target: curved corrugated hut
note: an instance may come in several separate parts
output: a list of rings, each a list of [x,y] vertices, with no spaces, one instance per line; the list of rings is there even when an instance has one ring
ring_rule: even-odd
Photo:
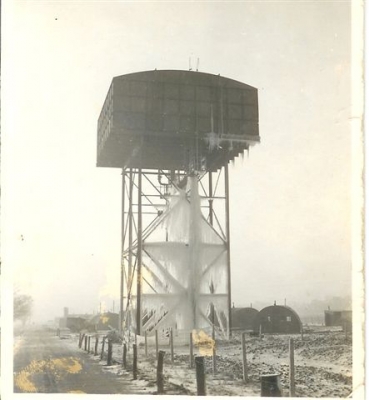
[[[254,331],[259,332],[261,327],[262,333],[297,333],[301,332],[302,324],[300,318],[296,312],[291,308],[287,306],[274,305],[266,307],[259,312],[255,318],[254,323]]]
[[[258,313],[258,310],[255,309],[251,307],[246,307],[244,308],[232,308],[232,329],[237,330],[250,330],[254,328],[254,320]]]

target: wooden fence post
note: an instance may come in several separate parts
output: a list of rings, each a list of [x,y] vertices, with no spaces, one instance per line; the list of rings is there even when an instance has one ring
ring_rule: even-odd
[[[112,354],[113,344],[111,339],[108,339],[108,346],[107,361],[107,365],[110,366],[112,365]]]
[[[87,342],[88,338],[86,334],[84,342],[84,350],[87,351]]]
[[[97,356],[98,352],[98,335],[96,335],[95,339],[95,343],[94,356]]]
[[[196,357],[195,358],[196,371],[197,389],[197,395],[200,396],[206,396],[205,372],[205,366],[204,357],[202,356],[198,356]]]
[[[212,359],[213,375],[217,374],[216,373],[216,352],[215,333],[215,311],[214,304],[212,304],[211,307],[212,325]]]
[[[190,368],[193,368],[193,335],[191,330],[190,335],[190,345],[189,343],[190,351]]]
[[[243,379],[246,383],[248,379],[247,364],[246,345],[245,338],[246,334],[244,331],[242,334],[242,352],[243,370]]]
[[[106,337],[104,335],[102,343],[101,355],[101,359],[100,357],[101,361],[103,359],[104,351]]]
[[[133,345],[133,379],[136,380],[137,378],[137,345],[135,342]]]
[[[127,345],[125,342],[123,345],[123,355],[122,364],[124,369],[127,369]]]
[[[289,341],[289,387],[290,397],[295,397],[295,376],[294,357],[294,342],[293,338],[290,338]]]
[[[217,374],[216,373],[216,347],[215,338],[215,334],[213,334],[212,341],[212,361],[213,375]]]
[[[164,361],[165,351],[160,350],[158,355],[157,370],[157,382],[158,394],[163,394],[164,392],[164,380],[163,369]]]
[[[90,353],[90,349],[91,335],[89,335],[88,338],[88,353]]]
[[[85,336],[85,334],[83,333],[80,338],[79,347],[80,348],[82,348],[83,341]]]
[[[156,359],[158,360],[159,345],[158,340],[158,332],[159,331],[155,330],[155,336],[156,352]]]
[[[148,355],[148,344],[147,331],[145,331],[145,357],[149,356]]]
[[[171,362],[173,365],[174,361],[174,343],[173,334],[173,330],[171,327],[170,332],[170,341],[171,357]]]

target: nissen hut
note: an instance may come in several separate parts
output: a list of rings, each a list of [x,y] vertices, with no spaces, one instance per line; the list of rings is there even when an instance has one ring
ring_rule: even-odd
[[[262,333],[297,333],[301,332],[302,324],[300,319],[297,313],[291,308],[287,306],[283,306],[274,304],[276,305],[266,307],[259,312],[255,318],[254,323],[254,332],[260,332],[260,328]]]
[[[246,307],[242,308],[232,308],[232,329],[235,330],[253,330],[254,326],[254,322],[255,318],[258,314],[258,310],[254,308],[250,307]]]

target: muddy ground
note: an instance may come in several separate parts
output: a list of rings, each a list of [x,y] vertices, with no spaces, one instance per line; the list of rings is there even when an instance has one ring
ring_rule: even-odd
[[[248,382],[243,382],[243,374],[241,344],[241,333],[234,333],[231,340],[216,340],[216,372],[213,374],[213,364],[211,355],[200,346],[195,346],[194,355],[205,355],[206,369],[206,386],[208,395],[239,396],[260,396],[261,375],[279,373],[283,396],[289,397],[289,339],[293,337],[295,345],[295,375],[296,397],[337,397],[346,398],[352,391],[352,344],[351,335],[347,335],[340,329],[328,329],[321,327],[304,334],[303,338],[299,335],[265,335],[261,338],[247,335],[246,340]],[[196,395],[196,378],[195,369],[190,367],[189,346],[174,346],[174,361],[171,363],[171,352],[168,339],[168,343],[161,343],[160,349],[166,351],[164,366],[165,388],[166,394],[173,394]],[[144,344],[139,342],[138,347],[138,378],[142,385],[148,387],[148,393],[156,393],[156,357],[155,346],[149,342],[148,353],[146,357]],[[120,374],[132,374],[133,353],[130,345],[127,357],[127,370],[122,370],[122,345],[113,344],[113,357],[115,365],[111,369],[111,373]],[[101,355],[101,343],[97,349]],[[106,364],[106,353],[103,358]]]

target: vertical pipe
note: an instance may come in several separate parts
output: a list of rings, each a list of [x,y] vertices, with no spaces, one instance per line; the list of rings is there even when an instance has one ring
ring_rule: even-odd
[[[244,331],[242,334],[242,353],[243,371],[243,379],[246,383],[248,379],[247,366],[247,360],[246,349],[246,345],[245,338],[246,334]]]
[[[230,229],[229,200],[229,178],[228,163],[224,164],[225,188],[225,203],[226,225],[226,237],[227,243],[226,241],[227,251],[227,279],[228,301],[228,326],[229,336],[232,337],[231,329],[232,325],[231,306],[231,269],[230,246]]]
[[[137,329],[136,331],[139,336],[141,333],[141,302],[142,280],[142,171],[140,167],[138,170],[138,213],[137,236],[137,305],[136,303],[137,309],[137,314],[136,319]]]
[[[289,341],[289,397],[295,397],[295,376],[294,357],[294,342],[293,338],[290,338]]]
[[[119,323],[119,335],[122,335],[123,331],[123,313],[124,303],[123,305],[124,299],[124,262],[123,255],[125,243],[125,171],[126,170],[122,169],[122,203],[121,234],[121,255],[120,278],[120,300]]]
[[[210,225],[214,226],[213,225],[213,198],[212,200],[213,194],[213,189],[212,176],[212,172],[210,171],[208,172],[209,186],[209,219]]]
[[[212,329],[212,356],[213,370],[213,374],[217,373],[216,372],[216,356],[215,335],[215,315],[214,304],[212,304],[211,307]],[[208,172],[209,186],[209,222],[212,227],[213,225],[213,191],[212,172],[210,171]]]

